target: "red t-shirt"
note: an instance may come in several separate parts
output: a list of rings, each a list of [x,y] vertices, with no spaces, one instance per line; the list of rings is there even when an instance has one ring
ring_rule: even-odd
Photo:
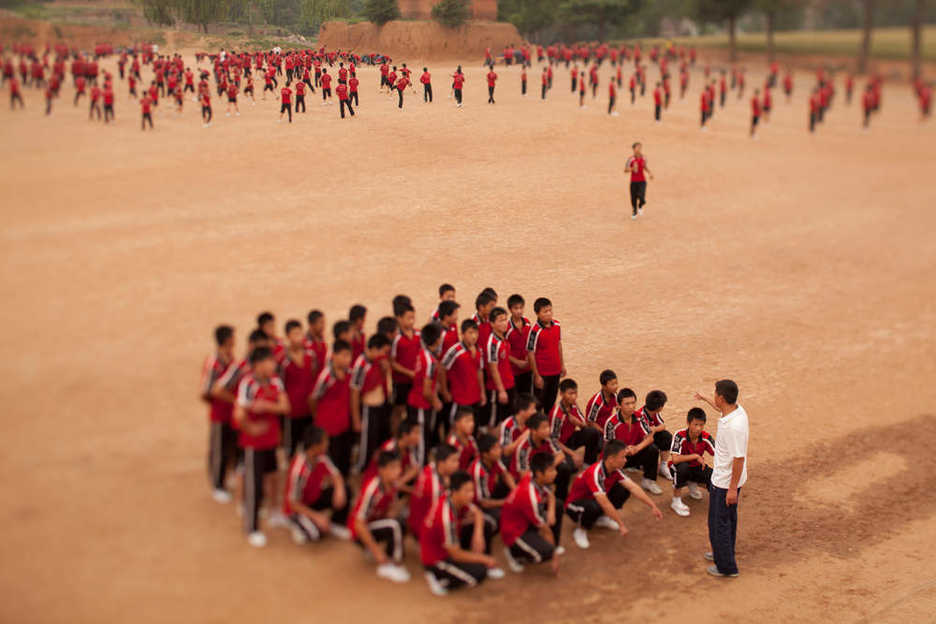
[[[147,97],[145,95],[141,102],[142,113],[147,114],[151,113],[151,100]]]
[[[506,340],[499,338],[496,334],[492,332],[489,337],[485,347],[485,359],[488,364],[496,364],[504,389],[509,390],[514,387],[515,383],[513,372],[509,359],[509,346]],[[488,375],[486,381],[486,390],[495,390],[496,386],[492,375]]]
[[[305,84],[305,83],[300,81],[296,83],[296,93],[297,97],[302,96],[304,96]],[[235,92],[236,94],[236,89]]]
[[[469,436],[465,442],[459,439],[457,435],[453,431],[446,440],[446,443],[454,448],[458,451],[459,459],[459,470],[467,471],[472,462],[478,457],[479,453],[477,445],[474,438]]]
[[[604,428],[604,441],[617,440],[627,445],[633,446],[642,442],[649,433],[649,429],[646,427],[644,422],[638,418],[635,413],[628,417],[623,416],[618,409],[615,414],[606,421]]]
[[[292,419],[308,416],[308,397],[316,382],[316,364],[315,355],[310,351],[305,351],[299,364],[287,355],[283,358],[280,368],[280,374],[290,401],[291,410],[289,415]]]
[[[714,439],[707,431],[701,431],[699,437],[695,443],[692,442],[689,435],[688,429],[683,429],[678,431],[673,435],[673,439],[670,450],[672,455],[690,455],[697,454],[702,455],[706,452],[714,456]],[[703,464],[697,460],[693,460],[688,464],[692,467],[699,467]],[[668,465],[673,466],[671,458]]]
[[[557,401],[554,406],[549,416],[551,435],[554,440],[558,440],[564,444],[572,435],[578,427],[571,417],[573,415],[584,422],[584,417],[578,409],[577,405],[573,404],[567,408],[563,405],[561,401]]]
[[[397,82],[396,87],[399,91],[403,91],[409,84],[409,80],[404,76]]]
[[[520,325],[515,325],[512,317],[510,320],[506,334],[506,338],[510,348],[510,356],[516,359],[522,360],[526,360],[528,356],[526,349],[525,337],[525,330],[530,324],[529,320],[523,316]],[[514,376],[530,371],[529,367],[523,368],[519,368],[511,362],[512,371]]]
[[[422,348],[419,331],[414,331],[410,337],[401,332],[394,338],[391,349],[391,358],[400,365],[410,370],[415,370],[416,362],[418,356]],[[394,371],[392,375],[393,382],[408,384],[413,383],[413,379],[401,373]]]
[[[574,506],[578,503],[593,499],[596,495],[605,494],[618,482],[626,482],[630,479],[620,470],[608,473],[603,461],[599,461],[579,475],[572,484],[567,501],[566,506]]]
[[[337,84],[335,91],[338,99],[343,101],[348,99],[348,95],[347,86],[344,84]]]
[[[429,72],[425,72],[421,75],[420,79],[421,83],[426,84],[430,84],[431,80],[431,76]]]
[[[498,76],[495,72],[491,71],[486,75],[488,86],[490,87],[494,87]]]
[[[328,349],[327,344],[324,340],[318,340],[307,334],[305,342],[305,348],[312,351],[316,357],[316,378],[324,367],[327,360]]]
[[[480,350],[476,349],[473,353],[462,343],[458,342],[446,351],[441,362],[446,371],[449,390],[455,403],[464,406],[469,406],[481,402],[481,390],[477,372],[482,369],[482,360]]]
[[[236,366],[233,361],[225,361],[217,354],[206,359],[203,369],[201,385],[203,395],[207,395],[218,380],[225,376],[229,368]],[[230,402],[215,398],[210,399],[209,417],[211,422],[220,422],[229,424],[232,416],[233,406]]]
[[[604,396],[603,392],[599,390],[587,403],[585,412],[587,421],[595,423],[603,428],[609,418],[613,415],[618,403],[616,397],[612,394],[609,399]]]
[[[660,106],[662,102],[662,94],[660,88],[655,88],[653,94],[655,106]]]
[[[467,472],[471,477],[475,486],[475,495],[474,500],[477,505],[482,500],[492,499],[492,493],[496,487],[498,481],[506,472],[506,468],[500,459],[489,467],[485,465],[480,457],[476,457],[467,468]]]
[[[421,560],[424,566],[431,566],[450,557],[447,547],[459,545],[460,523],[453,506],[446,495],[442,495],[431,508],[427,516],[419,538]]]
[[[519,444],[514,455],[509,467],[510,472],[515,479],[519,479],[522,474],[530,470],[530,462],[533,457],[540,454],[547,453],[552,457],[561,450],[556,444],[552,437],[547,437],[544,441],[535,446],[532,435]]]
[[[359,81],[356,77],[351,77],[348,82],[349,89],[350,93],[356,93],[358,90]]]
[[[410,467],[416,465],[417,461],[414,449],[408,449],[404,450],[400,448],[397,439],[391,438],[383,443],[375,452],[362,476],[361,483],[366,483],[370,478],[376,475],[378,471],[377,458],[381,452],[396,452],[400,454],[401,458],[402,473],[406,473]]]
[[[548,499],[548,493],[534,482],[530,473],[524,475],[515,488],[508,497],[501,511],[500,526],[501,537],[504,544],[509,547],[531,527],[539,528],[546,525],[546,511]]]
[[[309,507],[318,500],[323,490],[327,489],[340,474],[327,454],[320,455],[310,462],[305,452],[301,452],[296,455],[289,468],[283,503],[283,513],[288,516],[293,513],[292,503],[299,503]]]
[[[333,367],[330,364],[323,369],[319,375],[312,393],[318,402],[315,417],[315,424],[325,430],[331,437],[350,430],[350,375],[346,372],[343,378],[339,379]]]
[[[761,103],[759,99],[755,96],[751,101],[752,113],[753,116],[759,116],[761,112]]]
[[[465,82],[465,78],[463,74],[455,74],[453,77],[453,88],[460,90]]]
[[[282,103],[290,104],[291,98],[292,90],[288,87],[283,87],[281,90]]]
[[[526,348],[528,352],[533,352],[538,371],[541,376],[551,376],[560,374],[562,366],[559,348],[561,337],[560,323],[554,319],[548,327],[539,321],[527,328]]]
[[[638,157],[630,156],[626,162],[625,167],[627,170],[631,172],[631,182],[646,182],[645,169],[647,162],[646,158],[642,156]],[[631,168],[635,166],[636,170]]]
[[[267,450],[276,448],[280,440],[280,419],[278,414],[270,413],[257,413],[250,410],[256,400],[264,400],[272,402],[278,401],[280,394],[286,392],[282,382],[277,376],[264,380],[258,380],[252,373],[245,376],[238,385],[237,398],[238,405],[245,410],[245,418],[247,422],[263,422],[267,424],[266,430],[258,435],[249,434],[241,427],[239,439],[239,445],[244,448],[250,448],[258,450]]]
[[[358,519],[362,520],[367,524],[386,517],[391,505],[396,498],[397,490],[391,486],[385,487],[377,474],[362,486],[360,494],[348,519],[348,526],[354,539],[359,539],[354,523]]]
[[[433,464],[424,467],[417,480],[410,498],[410,514],[408,520],[408,527],[414,536],[418,537],[427,514],[432,506],[444,492],[443,483]]]
[[[323,89],[329,89],[331,80],[332,79],[330,74],[323,74],[320,79],[321,83]]]
[[[435,392],[437,380],[436,376],[438,363],[434,355],[428,349],[423,348],[417,357],[415,365],[415,372],[407,403],[413,408],[428,410],[432,409],[432,403],[426,399],[423,393],[424,379],[430,379],[432,392]]]

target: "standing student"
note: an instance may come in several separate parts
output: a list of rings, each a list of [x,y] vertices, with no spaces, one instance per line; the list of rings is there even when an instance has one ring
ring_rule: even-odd
[[[364,328],[366,320],[367,308],[360,304],[351,305],[348,318],[351,325],[351,336],[349,341],[352,347],[352,362],[356,362],[359,355],[365,351],[366,339]]]
[[[201,107],[203,122],[203,127],[209,127],[211,124],[212,115],[211,98],[210,91],[206,89],[201,92]]]
[[[549,80],[547,68],[544,67],[542,77],[541,96],[541,100],[546,100],[546,95],[548,88]]]
[[[452,86],[457,107],[461,108],[463,104],[462,95],[463,86],[465,82],[465,77],[461,70],[461,66],[459,65],[455,73],[452,77],[453,81]]]
[[[814,133],[815,125],[818,120],[818,116],[820,105],[818,91],[814,89],[809,98],[809,131]]]
[[[470,409],[475,415],[476,426],[480,428],[480,418],[479,409],[486,399],[482,390],[484,386],[482,371],[482,354],[476,345],[478,337],[477,323],[472,319],[465,319],[461,326],[462,340],[446,350],[441,361],[442,366],[446,372],[446,386],[451,398],[450,410],[442,418],[446,435],[454,420],[455,413],[464,408]]]
[[[752,111],[751,116],[751,122],[749,136],[754,137],[755,132],[761,113],[761,102],[759,93],[759,89],[755,89],[751,102]]]
[[[722,414],[716,434],[713,471],[711,477],[708,525],[712,552],[705,557],[715,563],[707,569],[711,575],[723,577],[738,577],[738,568],[735,558],[738,507],[740,491],[747,481],[747,451],[749,436],[749,420],[746,411],[737,403],[738,387],[733,380],[724,379],[716,382],[714,396],[711,400],[697,393],[694,398],[707,402]]]
[[[538,321],[527,328],[526,347],[533,376],[534,387],[538,394],[538,398],[544,411],[549,413],[555,403],[560,378],[566,374],[561,339],[561,330],[559,322],[553,318],[552,302],[543,296],[534,301],[534,309]]]
[[[431,75],[426,67],[424,67],[423,72],[420,78],[420,81],[423,86],[424,92],[424,103],[432,103],[432,98]]]
[[[281,122],[284,114],[288,114],[289,123],[292,123],[292,91],[290,87],[285,85],[281,90],[281,111],[279,121]]]
[[[327,105],[327,99],[330,99],[332,97],[331,88],[331,84],[332,76],[328,74],[327,69],[323,69],[323,73],[320,78],[322,94],[323,105]]]
[[[112,86],[108,82],[103,93],[103,104],[104,122],[107,123],[115,119],[114,112],[114,94]]]
[[[314,419],[315,424],[325,430],[330,439],[329,454],[343,476],[347,477],[350,473],[352,448],[356,437],[355,432],[360,432],[361,423],[353,420],[350,407],[350,381],[351,347],[346,341],[338,340],[333,345],[331,359],[320,373],[308,400],[310,412]]]
[[[238,87],[236,82],[230,82],[227,88],[228,101],[226,115],[230,116],[232,108],[238,117],[240,115],[237,103]]]
[[[302,109],[302,113],[306,113],[305,94],[306,83],[301,81],[297,81],[296,88],[295,111],[297,114],[301,105]]]
[[[349,96],[348,97],[348,105],[350,108],[351,101],[354,100],[354,106],[359,106],[359,81],[356,76],[356,74],[352,74],[348,81]]]
[[[661,122],[662,98],[661,83],[657,82],[653,93],[654,105],[654,118],[657,123]]]
[[[508,415],[516,395],[514,388],[515,385],[512,368],[509,358],[510,349],[506,337],[506,332],[509,325],[509,318],[506,310],[500,307],[494,307],[489,314],[489,320],[491,327],[491,331],[484,349],[484,359],[486,363],[487,373],[486,389],[488,393],[486,414],[482,421],[485,426],[491,428],[497,427]]]
[[[577,525],[573,532],[573,539],[580,548],[587,550],[590,546],[587,531],[596,526],[619,532],[622,536],[627,535],[628,531],[619,512],[620,508],[632,494],[648,506],[658,520],[662,519],[662,513],[648,496],[622,472],[627,462],[626,448],[623,443],[613,440],[606,443],[601,462],[597,462],[578,476],[572,486],[565,508],[566,513]]]
[[[419,453],[420,463],[425,463],[428,451],[435,443],[435,419],[442,406],[438,394],[438,381],[439,377],[438,362],[435,354],[440,348],[442,339],[441,330],[438,324],[431,323],[424,326],[420,332],[421,347],[416,359],[413,371],[413,381],[407,399],[407,410],[409,416],[418,420],[424,428],[424,443]]]
[[[477,295],[475,302],[476,312],[472,318],[478,325],[479,336],[478,343],[483,349],[486,345],[492,330],[490,320],[490,312],[496,305],[496,294],[492,294],[489,290],[486,289]]]
[[[581,109],[585,107],[584,101],[585,102],[586,87],[585,82],[585,75],[584,71],[581,71],[579,79],[579,105]]]
[[[430,321],[434,321],[441,322],[441,310],[442,304],[446,301],[450,301],[454,302],[456,299],[456,290],[454,286],[448,283],[444,283],[439,286],[438,292],[439,296],[439,303],[436,309],[431,316]]]
[[[388,357],[391,343],[387,337],[378,333],[369,337],[365,350],[354,360],[350,383],[352,420],[361,423],[357,470],[361,472],[378,447],[393,436],[386,390],[386,378],[389,371]]]
[[[472,502],[475,493],[472,481],[467,473],[460,471],[452,475],[449,492],[438,499],[428,514],[420,536],[421,560],[426,570],[426,578],[431,592],[436,595],[445,595],[451,589],[467,586],[474,587],[488,577],[503,578],[505,572],[498,568],[494,559],[484,552],[485,539],[484,530],[485,524],[482,513]],[[462,517],[470,518],[470,523],[463,524]]]
[[[433,321],[438,323],[443,328],[443,338],[442,347],[440,353],[444,355],[449,349],[459,341],[458,320],[458,312],[460,305],[454,301],[442,301],[434,314],[438,314],[440,318]]]
[[[677,515],[685,517],[690,515],[689,507],[682,501],[682,491],[688,484],[689,496],[696,500],[701,500],[703,495],[699,488],[700,485],[708,490],[712,469],[705,464],[704,454],[708,453],[714,456],[714,438],[704,430],[707,414],[700,408],[696,407],[689,410],[687,417],[687,427],[674,434],[672,443],[670,465],[674,487],[671,507]]]
[[[259,511],[266,491],[271,501],[275,498],[277,469],[276,448],[280,442],[280,415],[288,414],[290,407],[283,383],[275,375],[275,363],[272,352],[268,347],[257,347],[250,355],[251,371],[239,382],[233,416],[240,430],[239,444],[244,450],[245,460],[245,501],[244,518],[248,541],[252,546],[261,547],[266,546],[266,538],[259,528]]]
[[[210,436],[208,463],[212,488],[212,498],[219,503],[228,503],[233,499],[226,487],[227,470],[235,464],[237,452],[237,431],[232,427],[233,405],[229,396],[223,397],[212,391],[216,384],[234,364],[234,328],[227,325],[220,325],[213,331],[217,349],[215,355],[207,359],[203,368],[201,387],[201,399],[209,404]]]
[[[609,83],[609,101],[608,114],[614,116],[619,116],[615,110],[616,96],[616,87],[613,79]]]
[[[542,454],[531,458],[529,472],[524,475],[505,501],[501,513],[501,537],[505,547],[505,556],[511,570],[518,573],[524,570],[524,564],[550,561],[553,572],[558,573],[558,560],[555,556],[561,531],[561,510],[557,508],[556,498],[552,487],[557,475],[556,467],[549,456]]]
[[[421,348],[419,331],[414,330],[415,316],[413,305],[401,302],[399,306],[394,305],[394,315],[398,325],[399,331],[395,337],[391,346],[390,361],[392,372],[394,415],[395,420],[402,420],[403,413],[407,411],[408,398],[412,387],[416,364]]]
[[[514,294],[507,298],[507,307],[510,313],[510,317],[506,334],[506,338],[510,348],[509,358],[514,379],[516,392],[533,394],[532,373],[525,343],[526,328],[531,324],[528,319],[524,317],[525,300],[520,294]]]
[[[869,126],[871,114],[874,110],[875,104],[875,99],[873,87],[869,82],[862,97],[863,121],[863,128],[867,129]],[[820,122],[822,118],[821,113],[821,106],[818,110],[818,118]]]
[[[346,525],[349,509],[349,490],[342,476],[327,454],[329,443],[327,432],[318,427],[312,426],[303,432],[301,450],[292,461],[289,467],[283,504],[283,512],[290,524],[293,540],[298,544],[317,541],[324,535],[331,534],[341,539],[350,539],[350,533]]]
[[[377,576],[394,582],[408,582],[411,578],[409,573],[403,565],[405,524],[397,515],[397,493],[396,484],[402,471],[400,456],[393,452],[381,452],[377,459],[377,474],[364,483],[348,522],[352,539],[370,554],[377,565]],[[384,549],[380,548],[379,543],[384,543]]]
[[[646,204],[646,198],[647,176],[652,180],[653,176],[647,165],[647,160],[642,151],[642,143],[636,142],[632,145],[633,155],[626,160],[625,168],[630,174],[630,196],[632,208],[632,220],[637,218],[638,215],[642,214],[643,208]]]
[[[280,375],[292,408],[284,421],[283,440],[283,449],[287,458],[291,458],[295,454],[307,428],[313,423],[309,414],[308,399],[316,382],[317,365],[315,355],[312,351],[306,348],[301,324],[298,320],[290,319],[285,326],[287,346],[280,364]]]
[[[145,94],[140,101],[141,105],[141,130],[145,131],[147,122],[148,122],[151,130],[153,129],[153,123],[151,109],[152,104],[148,95]]]
[[[326,366],[328,348],[325,339],[325,333],[326,321],[323,313],[319,310],[312,310],[308,313],[307,318],[308,327],[305,339],[305,347],[313,352],[316,358],[316,380],[321,370]]]
[[[93,84],[91,90],[90,95],[89,120],[96,114],[98,120],[101,120],[102,114],[100,105],[101,93],[101,89],[95,84]]]

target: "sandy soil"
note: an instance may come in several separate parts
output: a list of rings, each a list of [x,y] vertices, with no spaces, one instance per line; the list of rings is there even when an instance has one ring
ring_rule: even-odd
[[[519,95],[519,69],[501,69],[496,106],[488,106],[480,68],[466,65],[469,79],[464,110],[446,100],[446,67],[434,67],[437,101],[429,107],[408,93],[404,111],[376,91],[377,73],[364,69],[361,114],[345,122],[317,100],[291,124],[277,124],[278,101],[242,105],[243,116],[227,118],[216,98],[216,124],[203,130],[192,102],[180,117],[161,106],[153,133],[139,131],[139,109],[120,84],[116,124],[104,128],[70,104],[71,88],[45,119],[39,93],[28,90],[26,111],[13,113],[0,101],[2,209],[0,284],[7,295],[0,317],[8,332],[0,345],[3,438],[0,567],[0,622],[148,622],[317,621],[601,622],[688,617],[695,622],[924,622],[936,613],[936,499],[930,491],[936,460],[924,439],[936,424],[936,248],[933,242],[933,125],[920,125],[906,87],[886,88],[883,111],[868,134],[859,131],[859,108],[838,103],[814,137],[805,130],[807,76],[800,77],[792,106],[781,100],[755,143],[746,137],[749,103],[732,99],[705,134],[697,129],[698,84],[654,126],[649,95],[615,119],[604,114],[605,94],[579,111],[562,72],[546,104]],[[216,322],[236,323],[242,345],[254,314],[270,307],[282,322],[320,306],[333,321],[358,301],[370,307],[370,326],[400,291],[414,296],[420,318],[428,315],[439,282],[453,281],[465,305],[481,287],[552,298],[564,329],[568,367],[586,399],[606,366],[640,394],[657,387],[669,392],[668,421],[675,427],[692,404],[691,395],[724,375],[736,378],[752,420],[750,483],[743,495],[738,552],[742,576],[725,582],[705,575],[705,504],[692,503],[692,517],[655,520],[636,502],[625,507],[632,535],[598,534],[585,554],[570,542],[558,580],[537,570],[439,601],[431,598],[421,579],[401,587],[378,581],[352,545],[330,542],[299,549],[278,529],[264,551],[247,546],[232,508],[210,502],[205,474],[206,410],[196,399],[197,376]],[[636,139],[644,141],[655,179],[642,220],[628,219],[623,163]]]

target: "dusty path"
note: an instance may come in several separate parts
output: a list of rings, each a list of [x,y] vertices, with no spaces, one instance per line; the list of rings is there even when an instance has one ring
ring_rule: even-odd
[[[605,95],[578,111],[562,72],[546,105],[538,101],[538,72],[530,71],[531,96],[520,99],[517,69],[502,70],[496,106],[487,106],[481,70],[468,66],[467,107],[456,111],[446,96],[446,68],[434,67],[437,102],[427,107],[408,93],[404,112],[375,92],[376,73],[365,69],[360,116],[343,123],[314,97],[292,125],[276,123],[277,101],[242,104],[243,116],[227,118],[216,97],[214,127],[203,129],[189,100],[182,116],[160,109],[153,134],[138,131],[138,110],[121,85],[114,127],[88,123],[65,95],[49,120],[32,90],[23,113],[0,106],[2,217],[0,284],[8,295],[0,317],[8,332],[0,347],[6,452],[0,455],[5,497],[0,514],[7,536],[0,546],[0,620],[14,622],[312,621],[382,619],[396,623],[438,613],[444,621],[618,622],[626,612],[683,618],[690,603],[694,621],[923,622],[936,611],[931,542],[936,538],[936,499],[928,492],[935,463],[923,440],[936,421],[936,247],[933,243],[933,125],[919,126],[914,104],[903,87],[886,89],[884,110],[867,135],[858,131],[858,108],[838,105],[816,136],[805,133],[805,75],[791,107],[781,100],[757,143],[746,138],[749,103],[732,100],[707,134],[697,131],[698,77],[686,102],[675,101],[661,125],[652,125],[649,96],[614,119],[604,115]],[[263,552],[246,546],[233,511],[209,501],[204,475],[205,411],[195,400],[198,371],[216,322],[236,323],[241,345],[255,313],[271,307],[281,322],[320,306],[332,321],[358,301],[370,308],[369,328],[399,291],[413,295],[421,318],[428,315],[439,282],[454,281],[465,305],[482,286],[552,298],[563,324],[569,368],[587,399],[605,366],[641,394],[657,386],[669,393],[668,420],[674,427],[692,404],[691,393],[728,374],[737,380],[752,420],[751,481],[743,500],[739,550],[742,578],[721,583],[704,576],[704,504],[683,520],[669,511],[656,523],[637,504],[629,505],[630,537],[598,535],[587,555],[571,544],[558,581],[536,572],[445,600],[431,600],[421,579],[401,588],[377,581],[353,547],[337,542],[299,549],[279,530]],[[642,139],[657,179],[650,186],[648,211],[636,224],[627,219],[623,163],[634,139]]]

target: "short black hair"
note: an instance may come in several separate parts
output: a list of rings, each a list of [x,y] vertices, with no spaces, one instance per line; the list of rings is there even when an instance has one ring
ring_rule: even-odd
[[[618,454],[626,449],[627,445],[623,442],[616,439],[612,439],[605,444],[603,451],[604,459]]]
[[[378,454],[377,461],[377,465],[381,468],[394,462],[400,462],[401,458],[399,453],[395,451],[382,451]]]
[[[559,385],[559,392],[565,392],[569,390],[577,390],[578,387],[576,382],[572,379],[568,378],[561,381]]]
[[[667,401],[667,395],[661,390],[652,390],[646,395],[645,402],[645,406],[648,411],[656,411],[663,408]]]
[[[343,340],[335,340],[332,349],[332,353],[338,353],[344,351],[351,351],[351,345],[347,341]]]
[[[253,344],[262,341],[268,340],[270,338],[266,333],[259,329],[254,329],[248,337],[248,343]]]
[[[367,344],[367,348],[372,349],[381,349],[385,347],[390,346],[391,342],[386,336],[380,333],[375,333],[368,338]]]
[[[258,327],[259,327],[275,319],[274,315],[268,311],[264,311],[259,314],[257,318],[257,323]]]
[[[705,411],[701,408],[697,407],[693,407],[688,411],[687,418],[687,423],[690,423],[694,420],[701,420],[703,423],[706,422],[707,418]]]
[[[463,334],[467,331],[472,329],[477,331],[479,329],[476,321],[471,318],[467,318],[462,321],[461,326],[461,333]]]
[[[438,312],[440,319],[446,317],[450,315],[460,308],[460,305],[456,302],[451,300],[441,301],[438,307]]]
[[[474,416],[474,412],[472,408],[466,406],[462,406],[457,409],[453,417],[453,423],[461,419],[469,416],[473,418]]]
[[[535,430],[543,423],[549,422],[547,416],[541,412],[537,412],[530,417],[527,422],[527,428],[531,431]]]
[[[234,335],[234,329],[231,325],[221,325],[215,327],[214,334],[215,340],[218,346],[221,346]]]
[[[530,470],[535,474],[540,474],[544,472],[553,464],[554,458],[548,454],[544,453],[539,453],[530,458]]]
[[[733,380],[727,379],[723,379],[716,382],[715,387],[715,392],[725,400],[729,404],[735,404],[737,401],[739,390],[737,385]]]
[[[420,332],[423,344],[427,346],[427,347],[432,345],[438,341],[442,334],[441,326],[435,322],[424,325]]]
[[[485,291],[483,291],[477,295],[475,302],[476,309],[480,309],[480,308],[496,301],[497,300]]]
[[[622,388],[617,394],[617,399],[618,403],[622,402],[625,398],[632,398],[636,399],[636,393],[632,389],[628,388]]]
[[[543,308],[552,306],[551,301],[547,298],[541,297],[534,300],[534,312],[538,314]]]
[[[302,440],[302,446],[306,449],[319,444],[324,440],[327,434],[323,428],[311,424],[304,432]]]
[[[394,317],[386,316],[378,320],[376,331],[381,334],[394,334],[398,329],[398,322]]]
[[[301,329],[302,327],[301,322],[295,319],[289,319],[285,325],[285,333],[288,334],[292,329],[297,328]]]
[[[608,368],[600,373],[599,380],[601,385],[603,386],[613,380],[617,379],[616,373]]]
[[[454,286],[448,283],[444,283],[439,286],[438,293],[441,298],[445,293],[449,292],[453,292],[456,290]],[[425,72],[425,67],[424,70]]]
[[[485,293],[489,295],[492,299],[496,301],[498,297],[497,293],[493,287],[487,287],[482,290],[482,293]]]
[[[273,351],[267,347],[258,347],[252,351],[250,355],[250,360],[251,366],[262,361],[273,357]]]
[[[487,452],[491,450],[498,442],[497,438],[492,435],[488,434],[484,434],[479,437],[477,441],[479,452],[482,454]]]
[[[525,305],[525,301],[523,297],[519,294],[513,294],[508,297],[507,301],[507,305],[508,309],[518,305]]]
[[[407,300],[405,301],[400,301],[394,300],[393,308],[394,316],[399,317],[408,312],[415,312],[414,308],[411,302]]]
[[[437,446],[434,452],[434,458],[436,462],[444,461],[449,457],[459,452],[455,447],[446,443],[444,443]]]
[[[452,492],[456,492],[461,489],[464,485],[473,482],[470,476],[466,471],[458,470],[449,477],[449,490]]]
[[[357,320],[365,319],[367,308],[360,304],[356,304],[352,305],[349,311],[349,320],[353,322]]]
[[[308,313],[307,318],[308,324],[311,325],[318,321],[320,319],[324,317],[324,313],[317,309],[313,309]]]
[[[335,322],[333,326],[333,336],[336,340],[342,334],[352,329],[351,322],[347,320],[340,320]]]
[[[495,319],[501,316],[507,316],[508,312],[503,308],[498,306],[492,309],[489,315],[489,320],[492,324]]]
[[[538,403],[536,399],[532,394],[526,393],[518,393],[514,401],[514,407],[515,413],[521,411],[525,410],[532,404],[538,406]]]

